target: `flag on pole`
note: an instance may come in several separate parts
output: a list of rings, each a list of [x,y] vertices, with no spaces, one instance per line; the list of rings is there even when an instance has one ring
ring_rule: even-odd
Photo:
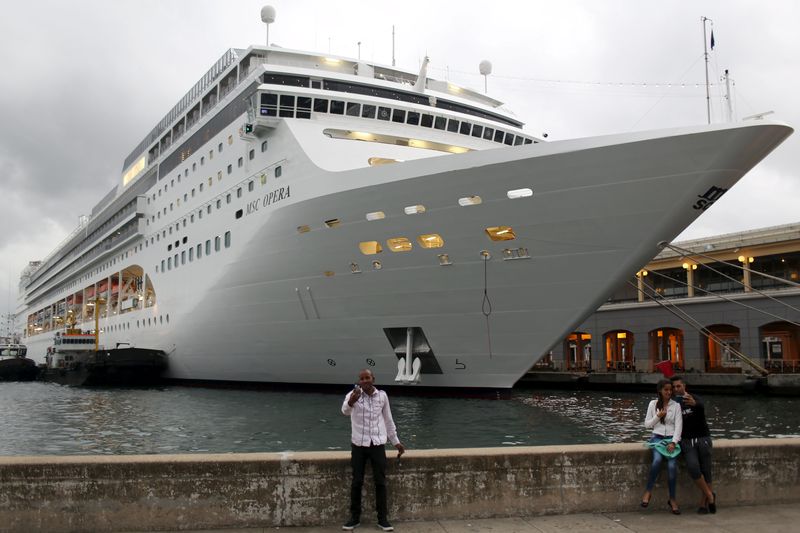
[[[711,32],[710,42],[710,46],[711,50],[714,50],[715,46],[715,40],[713,30],[713,28]]]

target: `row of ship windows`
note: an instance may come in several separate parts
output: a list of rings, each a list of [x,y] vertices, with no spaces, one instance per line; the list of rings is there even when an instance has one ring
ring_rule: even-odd
[[[162,273],[194,261],[196,255],[197,260],[202,259],[203,255],[211,255],[212,251],[212,239],[207,239],[204,244],[200,243],[165,259],[161,260],[160,265],[156,265],[155,270]],[[227,248],[231,247],[231,231],[226,231],[223,237],[215,236],[213,243],[213,251],[217,252],[221,251],[222,247]],[[186,242],[186,236],[182,241]]]
[[[485,234],[493,241],[503,241],[514,240],[516,237],[514,229],[508,226],[485,227]],[[438,233],[420,235],[415,239],[420,248],[429,249],[442,248],[444,245],[444,240]],[[389,250],[393,252],[407,252],[412,250],[413,246],[412,241],[406,237],[394,237],[386,240],[386,245]],[[376,241],[364,241],[359,243],[359,249],[363,255],[375,255],[383,252],[383,248],[380,242]]]
[[[174,187],[176,179],[179,184],[181,181],[181,176],[179,172],[177,178],[173,178],[170,184],[165,184],[163,188],[159,188],[157,192],[152,194],[147,200],[148,205],[158,197],[167,192],[169,186]],[[190,192],[184,193],[183,198],[184,202],[188,201],[189,197],[195,197],[197,193],[197,188],[202,193],[205,186],[205,182],[201,181],[196,188],[192,188]],[[277,166],[274,170],[275,178],[282,176],[282,166]],[[181,199],[179,196],[175,202],[171,202],[169,206],[169,211],[173,210],[175,204],[180,205]],[[255,159],[255,150],[251,149],[248,154],[249,161]],[[226,171],[229,176],[233,173],[233,165],[228,163]],[[261,143],[261,153],[266,152],[267,148],[267,142],[266,140]],[[243,157],[239,157],[237,163],[237,168],[243,167],[244,163]],[[213,176],[207,177],[207,187],[213,186]],[[221,181],[223,176],[221,169],[217,174],[217,181]],[[167,214],[167,207],[163,207],[163,214]],[[188,167],[185,171],[188,176]],[[156,216],[150,218],[154,220]],[[193,168],[196,164],[197,163],[193,163]],[[201,157],[201,163],[204,158]],[[158,215],[162,212],[160,209]]]
[[[509,199],[514,199],[532,197],[533,193],[532,189],[528,188],[509,190],[506,194]],[[464,207],[482,204],[482,198],[477,195],[470,196],[459,198],[458,202],[459,206]],[[420,203],[416,205],[408,206],[404,207],[404,213],[408,215],[424,214],[427,210],[426,207]],[[374,221],[383,219],[387,216],[384,211],[374,211],[366,214],[366,221]],[[335,218],[323,221],[324,227],[331,228],[341,225],[341,219]],[[307,225],[302,225],[297,227],[298,233],[307,233],[312,229]]]
[[[169,314],[164,315],[160,315],[157,317],[153,317],[136,321],[136,328],[159,325],[169,324]],[[129,322],[107,326],[104,331],[111,332],[117,332],[131,329],[131,323]],[[99,332],[104,333],[103,328]]]
[[[501,130],[451,118],[395,108],[350,102],[272,93],[261,93],[260,115],[268,117],[297,118],[310,119],[312,112],[382,120],[452,132],[509,145],[531,144],[537,142],[533,139]]]

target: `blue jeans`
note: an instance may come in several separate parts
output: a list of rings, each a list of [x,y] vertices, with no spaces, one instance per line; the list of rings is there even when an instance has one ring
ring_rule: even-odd
[[[655,449],[652,449],[653,458],[646,487],[647,492],[652,492],[655,483],[659,475],[662,463],[665,459],[667,462],[669,498],[674,500],[676,496],[677,460],[677,458],[666,458]],[[672,438],[654,434],[649,441],[651,443],[660,441],[666,438]]]

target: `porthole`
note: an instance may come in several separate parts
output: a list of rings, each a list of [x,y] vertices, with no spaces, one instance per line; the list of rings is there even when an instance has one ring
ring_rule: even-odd
[[[374,270],[378,270],[382,269],[382,264],[380,261],[376,260],[375,259],[372,263],[373,268]]]
[[[522,188],[524,189],[509,190],[507,193],[507,197],[510,199],[514,199],[526,197],[529,197],[533,195],[532,189],[528,188]]]
[[[507,226],[498,226],[496,227],[489,227],[485,229],[486,233],[492,241],[501,241],[514,240],[516,237],[514,232],[512,228]]]
[[[421,205],[415,205],[411,206],[404,207],[404,211],[406,215],[421,214],[425,212],[426,210],[425,206]]]
[[[444,240],[440,235],[436,234],[425,234],[417,237],[417,241],[420,247],[428,249],[440,248],[444,246]]]
[[[412,243],[408,238],[404,237],[394,237],[396,238],[391,238],[386,241],[388,247],[390,251],[395,252],[406,252],[412,250]]]
[[[461,206],[468,206],[481,204],[482,200],[480,196],[473,196],[463,197],[458,200],[458,204]]]
[[[380,243],[376,241],[365,241],[359,243],[359,248],[362,254],[367,255],[374,255],[382,252],[383,251],[382,247]]]
[[[373,221],[383,219],[385,218],[385,213],[382,211],[378,211],[374,212],[371,212],[366,214],[366,219],[369,221]]]

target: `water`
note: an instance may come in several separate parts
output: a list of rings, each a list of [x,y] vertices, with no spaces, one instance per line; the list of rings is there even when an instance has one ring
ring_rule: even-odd
[[[327,450],[349,450],[349,419],[339,413],[346,389],[339,394],[275,391],[227,390],[173,386],[147,389],[89,389],[34,382],[30,383],[0,383],[0,455],[162,454],[167,453],[223,453]],[[648,432],[642,427],[646,408],[654,394],[593,392],[517,390],[509,399],[497,400],[390,396],[391,406],[402,442],[412,449],[543,445],[618,442],[644,442]],[[712,395],[706,396],[708,416],[714,438],[800,437],[800,418],[793,415],[800,406],[800,399]]]

